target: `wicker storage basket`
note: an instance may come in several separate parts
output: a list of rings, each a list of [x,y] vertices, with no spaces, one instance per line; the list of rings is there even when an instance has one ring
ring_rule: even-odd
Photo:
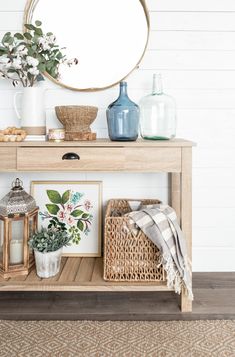
[[[164,271],[161,264],[158,268],[159,262],[159,250],[148,238],[142,231],[139,231],[137,235],[135,235],[127,229],[128,217],[124,217],[123,215],[131,211],[128,201],[135,201],[137,200],[116,199],[108,201],[105,217],[104,259],[104,279],[108,281],[135,281],[156,282],[165,280]],[[158,203],[158,200],[138,200],[145,204],[149,204]]]
[[[56,106],[55,109],[57,117],[62,124],[64,125],[66,133],[67,132],[91,132],[90,126],[94,121],[97,115],[98,109],[97,107],[91,106],[78,106],[75,105],[71,106]]]

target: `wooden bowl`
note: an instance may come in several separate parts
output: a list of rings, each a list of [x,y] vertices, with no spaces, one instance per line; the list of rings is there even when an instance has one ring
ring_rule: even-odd
[[[98,110],[98,108],[94,106],[82,106],[73,105],[69,106],[56,106],[55,109],[58,120],[63,124],[66,132],[91,132],[90,126],[94,121],[96,118]]]

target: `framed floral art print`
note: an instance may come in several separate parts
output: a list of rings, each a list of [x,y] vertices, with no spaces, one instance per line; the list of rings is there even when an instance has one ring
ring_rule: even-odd
[[[63,181],[33,181],[31,184],[31,193],[39,207],[39,227],[48,228],[58,228],[66,231],[72,236],[70,246],[64,247],[63,256],[76,256],[97,257],[101,256],[101,220],[102,204],[101,200],[102,192],[102,183],[99,181],[83,181],[79,182],[73,181],[69,182]]]

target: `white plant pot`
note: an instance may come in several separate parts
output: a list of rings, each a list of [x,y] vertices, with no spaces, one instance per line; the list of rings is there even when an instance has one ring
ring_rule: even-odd
[[[34,251],[36,266],[37,275],[41,278],[47,278],[55,276],[55,275],[59,272],[60,268],[61,259],[63,248],[61,248],[58,250],[53,252],[43,253],[36,250],[34,250]]]
[[[46,116],[44,102],[44,95],[45,89],[39,85],[34,87],[24,87],[22,92],[16,92],[14,98],[14,108],[17,115],[21,122],[21,127],[26,130],[29,135],[46,135]],[[17,96],[22,94],[21,103],[21,114],[17,108]]]

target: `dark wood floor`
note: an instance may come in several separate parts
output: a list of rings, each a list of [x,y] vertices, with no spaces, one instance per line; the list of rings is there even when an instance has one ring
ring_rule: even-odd
[[[193,273],[193,286],[195,299],[193,303],[193,312],[182,314],[179,309],[180,299],[175,293],[167,292],[98,293],[50,292],[0,292],[0,319],[27,320],[79,320],[83,319],[94,320],[185,320],[208,319],[235,319],[235,273]]]

